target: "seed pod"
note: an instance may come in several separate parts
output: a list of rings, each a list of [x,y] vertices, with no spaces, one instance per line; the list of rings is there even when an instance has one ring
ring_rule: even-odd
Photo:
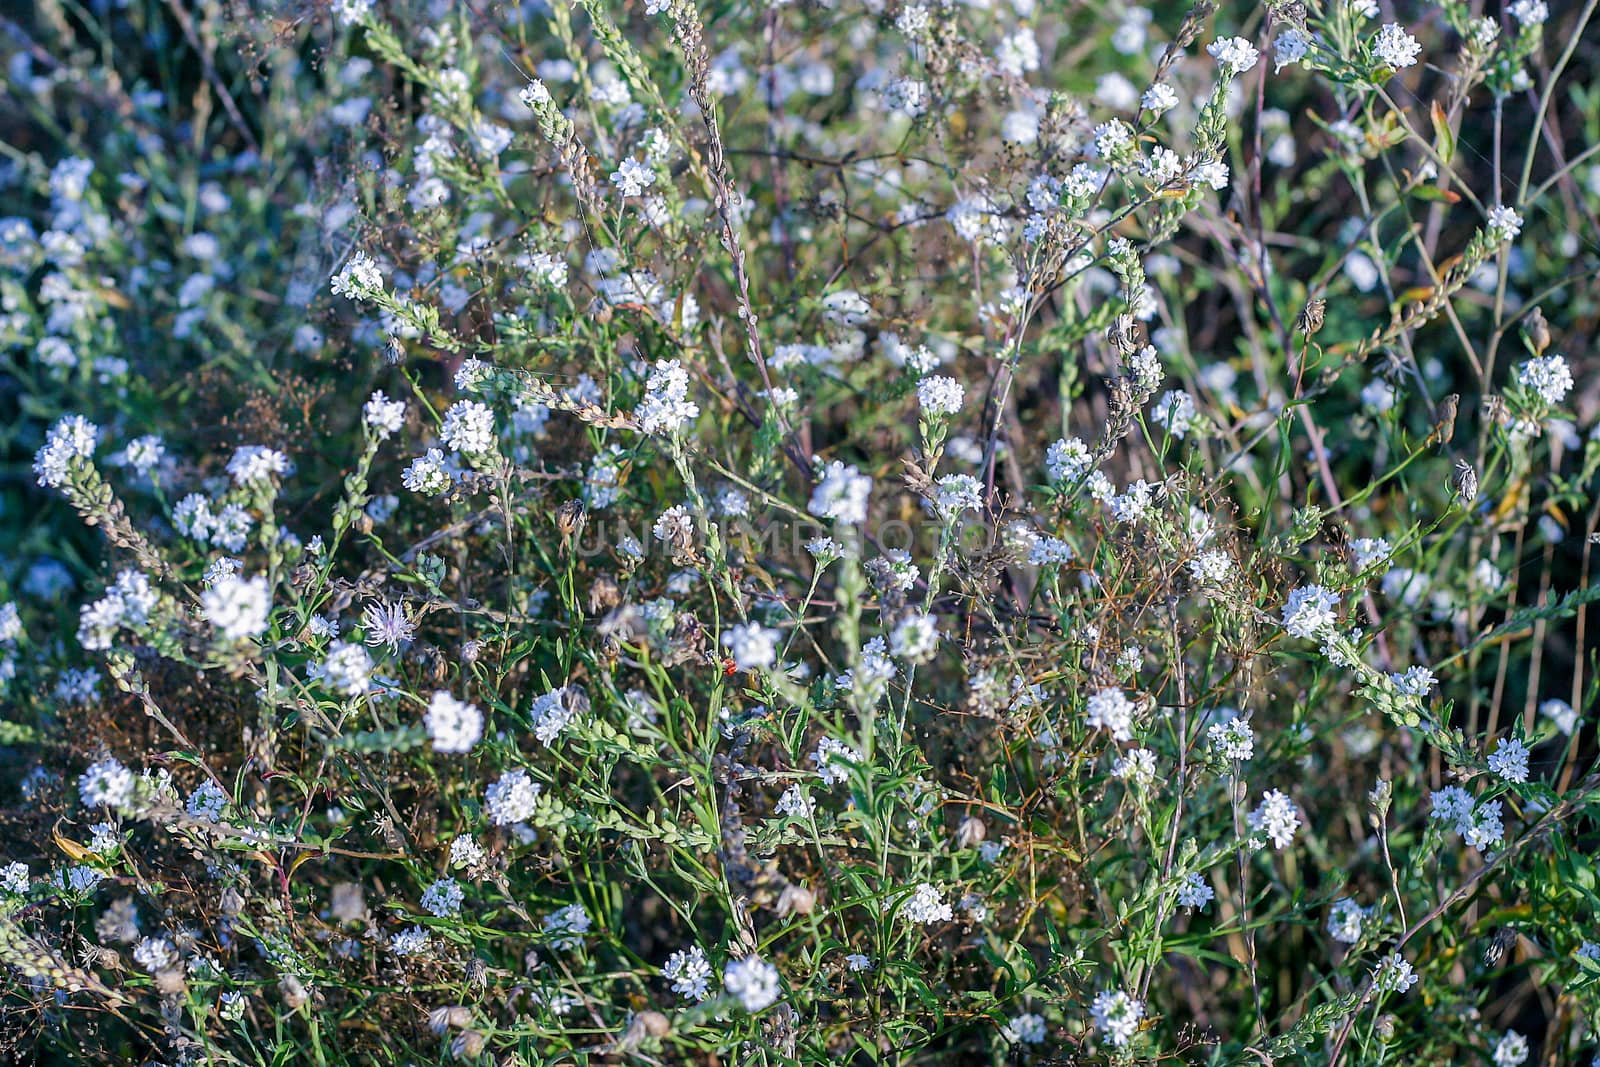
[[[1452,393],[1443,398],[1439,406],[1439,418],[1430,435],[1432,439],[1442,444],[1449,443],[1453,438],[1460,397],[1459,394]]]
[[[1463,506],[1470,504],[1477,498],[1479,490],[1478,476],[1472,466],[1464,460],[1458,459],[1455,464],[1454,489]]]
[[[473,1030],[466,1030],[456,1036],[451,1045],[451,1052],[453,1057],[460,1060],[470,1060],[475,1059],[482,1053],[485,1043],[485,1036],[480,1032]]]
[[[815,909],[815,894],[803,886],[791,883],[784,888],[780,895],[775,909],[781,918],[791,914],[808,915]]]
[[[464,1028],[472,1022],[472,1010],[464,1005],[451,1005],[433,1009],[428,1016],[429,1029],[436,1035],[443,1035],[446,1030]]]
[[[611,575],[601,574],[591,583],[588,600],[590,614],[598,614],[609,611],[621,603],[622,593],[619,585]]]
[[[586,519],[586,508],[580,499],[570,499],[559,507],[556,513],[556,522],[557,528],[564,541],[576,536],[581,529]]]
[[[956,837],[956,844],[959,849],[970,849],[984,841],[987,835],[987,826],[979,817],[969,815],[962,820],[957,830]]]
[[[1515,943],[1519,935],[1515,926],[1507,925],[1496,930],[1483,952],[1483,962],[1486,967],[1497,967],[1504,959],[1508,951]]]
[[[1528,339],[1534,350],[1535,356],[1541,356],[1551,343],[1551,337],[1548,323],[1542,313],[1542,308],[1535,308],[1525,322],[1524,328]]]
[[[1325,321],[1326,301],[1320,298],[1312,298],[1304,307],[1297,318],[1296,329],[1309,339],[1320,331]]]
[[[636,1048],[648,1038],[657,1038],[666,1036],[671,1030],[671,1022],[663,1013],[653,1010],[646,1010],[635,1015],[616,1044],[617,1051],[627,1052]]]
[[[279,990],[285,1006],[292,1010],[296,1010],[306,1004],[310,999],[308,991],[300,979],[291,974],[285,974],[279,982]]]

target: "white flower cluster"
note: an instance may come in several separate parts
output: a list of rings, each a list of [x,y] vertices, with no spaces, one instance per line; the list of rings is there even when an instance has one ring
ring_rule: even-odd
[[[435,691],[432,696],[424,716],[424,724],[435,751],[446,753],[461,753],[470,751],[481,738],[483,729],[483,715],[475,705],[461,701],[445,691]]]
[[[1480,806],[1466,790],[1458,786],[1448,786],[1431,794],[1431,818],[1449,826],[1477,851],[1484,852],[1494,847],[1504,840],[1504,830],[1501,801],[1488,801]]]
[[[99,428],[79,415],[67,415],[59,419],[48,432],[45,443],[36,453],[33,468],[38,484],[45,488],[57,488],[65,483],[75,461],[90,459],[95,449]]]
[[[1297,830],[1301,824],[1299,813],[1292,800],[1284,793],[1278,790],[1264,792],[1261,804],[1247,816],[1248,825],[1253,832],[1265,833],[1279,851],[1291,844]]]
[[[701,414],[699,406],[688,398],[689,377],[678,360],[656,362],[645,383],[646,393],[635,414],[642,432],[654,435],[669,435],[679,430]]]

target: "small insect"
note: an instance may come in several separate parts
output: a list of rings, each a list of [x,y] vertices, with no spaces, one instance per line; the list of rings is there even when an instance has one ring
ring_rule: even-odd
[[[724,657],[721,664],[724,676],[731,677],[737,673],[737,666],[735,660],[730,657]]]

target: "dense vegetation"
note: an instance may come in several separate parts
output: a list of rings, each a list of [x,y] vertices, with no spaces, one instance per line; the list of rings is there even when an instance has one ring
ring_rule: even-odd
[[[1595,3],[1269,0],[1264,6],[913,0],[625,0],[42,1],[0,23],[0,1056],[44,1064],[837,1063],[1587,1064],[1600,1041],[1592,551],[1599,538],[1600,98]]]

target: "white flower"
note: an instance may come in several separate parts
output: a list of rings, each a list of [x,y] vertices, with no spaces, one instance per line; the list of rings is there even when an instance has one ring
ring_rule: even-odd
[[[1234,76],[1247,72],[1253,68],[1259,57],[1259,52],[1249,41],[1241,37],[1233,37],[1214,40],[1207,48],[1208,53],[1215,59],[1225,76]]]
[[[1527,1060],[1529,1053],[1529,1043],[1525,1036],[1515,1030],[1508,1029],[1495,1046],[1492,1057],[1496,1067],[1518,1067]]]
[[[405,413],[405,405],[403,401],[389,400],[383,391],[376,391],[369,397],[363,408],[363,418],[366,425],[378,440],[384,440],[402,429]]]
[[[404,957],[420,954],[427,949],[429,941],[427,928],[418,925],[414,925],[391,936],[389,944],[390,950],[394,955]]]
[[[1043,1044],[1047,1035],[1046,1021],[1039,1015],[1034,1013],[1023,1013],[1014,1017],[1001,1031],[1002,1037],[1010,1043]]]
[[[845,524],[856,525],[866,521],[868,501],[872,485],[871,478],[861,475],[856,468],[835,460],[824,469],[814,489],[808,505],[808,512],[816,517],[832,519]]]
[[[422,908],[436,917],[444,918],[454,916],[460,912],[464,896],[463,888],[452,878],[443,878],[434,882],[425,890],[420,899]]]
[[[752,955],[740,960],[729,961],[724,970],[723,983],[727,992],[737,998],[747,1012],[758,1012],[768,1007],[778,999],[781,993],[779,972],[772,964]]]
[[[113,757],[108,757],[91,765],[81,774],[78,782],[80,798],[87,807],[101,806],[119,808],[126,806],[133,798],[136,779],[132,772],[124,765]]]
[[[1501,802],[1497,800],[1485,803],[1473,813],[1469,823],[1463,828],[1458,828],[1467,844],[1479,852],[1486,852],[1504,840],[1504,830]]]
[[[1539,704],[1538,711],[1543,715],[1551,719],[1563,734],[1571,735],[1578,724],[1578,717],[1576,711],[1566,701],[1552,698]]]
[[[1554,406],[1560,403],[1574,384],[1570,368],[1562,355],[1552,355],[1523,362],[1518,368],[1518,383],[1534,391],[1547,405]]]
[[[47,488],[57,488],[65,482],[71,467],[79,460],[86,460],[94,454],[99,427],[78,415],[67,415],[59,419],[48,432],[45,444],[36,453],[33,468],[39,486]]]
[[[504,826],[526,821],[533,815],[542,785],[533,781],[525,771],[519,769],[505,772],[498,780],[487,788],[485,798],[485,809],[493,824]]]
[[[1061,482],[1075,479],[1088,470],[1092,462],[1092,455],[1087,445],[1078,438],[1056,440],[1048,447],[1046,455],[1046,472],[1050,482]]]
[[[969,510],[981,510],[985,486],[973,476],[965,474],[952,474],[938,478],[933,503],[934,512],[941,518],[947,521],[953,520],[963,512]]]
[[[652,528],[652,536],[658,541],[670,546],[679,543],[687,544],[692,538],[694,533],[694,524],[693,519],[687,507],[680,504],[667,509],[657,519]]]
[[[132,954],[134,961],[143,969],[151,973],[172,969],[179,963],[179,956],[175,945],[170,939],[163,937],[145,937],[134,948]]]
[[[287,458],[281,451],[261,446],[250,445],[237,448],[226,467],[236,486],[244,486],[268,480],[272,476],[286,473],[290,466]]]
[[[1215,892],[1200,873],[1192,872],[1184,876],[1177,895],[1177,902],[1181,906],[1199,910],[1207,906],[1215,898]]]
[[[1277,32],[1274,39],[1274,73],[1281,70],[1282,66],[1300,61],[1308,52],[1311,40],[1304,32],[1294,27],[1284,27]]]
[[[1432,670],[1422,666],[1412,666],[1402,673],[1390,673],[1389,678],[1401,695],[1416,697],[1426,697],[1437,685],[1437,679]]]
[[[1409,962],[1396,951],[1384,958],[1373,972],[1373,982],[1376,989],[1381,992],[1388,993],[1392,992],[1405,993],[1419,980]]]
[[[533,731],[540,742],[548,747],[559,734],[577,714],[580,705],[573,699],[573,693],[566,687],[559,687],[540,696],[530,706],[529,715]]]
[[[449,447],[468,455],[482,455],[493,451],[495,446],[494,414],[486,405],[475,401],[463,400],[455,403],[445,413],[441,427],[441,437]]]
[[[830,737],[824,737],[819,740],[816,749],[810,758],[816,764],[819,776],[825,785],[831,786],[846,780],[849,775],[848,765],[859,763],[862,758],[859,752],[842,742]]]
[[[690,1000],[701,1001],[709,997],[709,983],[712,973],[711,967],[702,949],[696,944],[687,949],[674,952],[663,967],[663,975],[671,981],[673,990]]]
[[[845,956],[848,969],[853,972],[864,972],[872,969],[872,962],[870,957],[864,954],[852,953]]]
[[[435,751],[447,753],[461,753],[470,751],[482,737],[483,715],[475,705],[458,700],[446,691],[435,691],[432,696],[427,710],[424,715],[424,723]]]
[[[915,612],[903,618],[895,627],[891,634],[889,643],[892,654],[913,664],[925,663],[932,658],[937,648],[939,634],[936,618]]]
[[[1158,423],[1166,427],[1173,436],[1182,439],[1191,431],[1202,425],[1193,398],[1186,392],[1174,390],[1165,393],[1158,399],[1152,409],[1152,417]]]
[[[333,0],[331,10],[339,24],[348,26],[357,24],[369,13],[373,0]]]
[[[518,92],[518,98],[522,104],[530,110],[536,110],[542,107],[552,105],[553,99],[548,88],[542,80],[536,78]]]
[[[445,458],[443,452],[436,448],[429,448],[424,456],[415,458],[402,473],[402,484],[409,490],[429,496],[439,495],[450,488],[452,480],[444,464]]]
[[[953,920],[953,910],[950,904],[945,901],[937,888],[929,883],[922,883],[916,887],[902,907],[902,916],[911,923],[927,925]]]
[[[1291,636],[1305,638],[1317,637],[1333,627],[1337,620],[1334,609],[1339,605],[1339,598],[1321,586],[1309,585],[1292,590],[1282,610],[1282,621],[1285,629]]]
[[[624,198],[639,196],[656,181],[656,174],[649,166],[629,156],[621,162],[617,171],[611,173],[610,180]]]
[[[1498,205],[1489,210],[1487,218],[1487,230],[1491,237],[1500,242],[1513,240],[1519,235],[1523,224],[1523,218],[1518,212],[1508,206]]]
[[[1086,705],[1088,727],[1092,729],[1106,729],[1115,740],[1124,742],[1132,739],[1132,728],[1135,706],[1119,688],[1102,688],[1088,698]]]
[[[1138,523],[1148,517],[1153,507],[1154,493],[1157,487],[1141,478],[1130,484],[1123,494],[1112,496],[1107,502],[1107,507],[1114,519],[1119,522]]]
[[[1136,786],[1148,786],[1154,782],[1156,775],[1157,757],[1153,750],[1141,747],[1129,750],[1114,761],[1112,768],[1113,775],[1118,779],[1130,781]]]
[[[1330,935],[1335,941],[1347,944],[1354,944],[1360,939],[1364,923],[1372,909],[1362,907],[1349,897],[1343,897],[1335,901],[1330,909],[1327,926]]]
[[[361,622],[365,643],[370,646],[387,645],[391,652],[398,652],[400,647],[414,637],[416,628],[403,603],[392,603],[375,601],[364,606]]]
[[[1091,1017],[1094,1027],[1102,1032],[1110,1045],[1119,1048],[1126,1046],[1137,1032],[1139,1023],[1145,1012],[1145,1005],[1122,990],[1108,991],[1097,994],[1091,1006]]]
[[[1516,0],[1506,10],[1524,26],[1534,26],[1541,25],[1546,22],[1549,16],[1549,10],[1545,0]]]
[[[1415,64],[1421,52],[1421,47],[1418,41],[1397,24],[1389,23],[1382,27],[1375,36],[1372,43],[1372,55],[1385,67],[1398,70]]]
[[[334,295],[354,300],[367,299],[382,291],[383,283],[382,276],[376,264],[365,252],[357,251],[332,279],[331,290]]]
[[[26,863],[15,861],[0,869],[0,892],[20,895],[27,892],[30,880],[30,873]]]
[[[192,817],[212,822],[219,821],[228,803],[228,797],[224,790],[213,781],[207,780],[194,789],[186,799],[185,810]]]
[[[1248,760],[1252,758],[1254,735],[1246,720],[1235,717],[1225,724],[1219,723],[1211,725],[1208,730],[1208,738],[1211,749],[1227,759]]]
[[[486,859],[486,854],[482,846],[469,834],[459,834],[451,842],[449,853],[449,864],[452,869],[471,868],[479,865]]]
[[[1280,850],[1290,845],[1301,822],[1298,811],[1290,798],[1278,789],[1264,792],[1261,804],[1247,816],[1247,822],[1252,832],[1265,832],[1272,842],[1275,848]]]
[[[1164,82],[1152,85],[1141,97],[1141,106],[1146,109],[1158,115],[1176,106],[1178,102],[1177,92]]]
[[[964,397],[964,387],[955,379],[945,376],[929,376],[922,379],[916,387],[921,408],[931,416],[950,416],[960,411]]]
[[[1529,750],[1519,739],[1512,737],[1501,739],[1495,752],[1488,757],[1488,768],[1509,782],[1518,783],[1527,782],[1529,774],[1528,762]]]
[[[752,623],[734,625],[722,634],[722,643],[730,652],[737,668],[741,670],[759,670],[771,667],[776,662],[779,631]]]
[[[646,382],[646,395],[635,412],[641,431],[647,434],[658,435],[673,433],[700,414],[699,406],[688,399],[689,377],[678,360],[656,362]]]
[[[1222,584],[1231,572],[1233,567],[1232,559],[1222,550],[1206,550],[1190,561],[1187,566],[1193,579],[1200,585],[1215,586]]]
[[[370,656],[361,644],[334,642],[322,666],[323,677],[334,690],[348,697],[359,696],[367,691],[372,663]]]
[[[775,812],[780,815],[798,818],[806,818],[811,816],[815,806],[814,802],[803,793],[800,786],[796,784],[788,787],[780,797],[774,807]]]
[[[201,594],[201,604],[206,617],[227,641],[236,641],[255,637],[266,631],[271,607],[269,589],[264,577],[242,579],[233,574],[220,579]]]

